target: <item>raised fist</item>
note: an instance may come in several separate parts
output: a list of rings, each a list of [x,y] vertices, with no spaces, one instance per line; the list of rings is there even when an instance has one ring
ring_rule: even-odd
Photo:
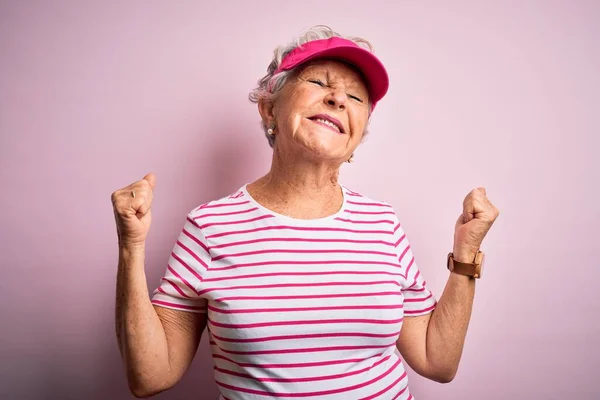
[[[470,262],[473,260],[491,226],[498,217],[500,212],[497,207],[490,202],[484,187],[480,187],[471,191],[465,198],[463,202],[463,211],[458,218],[455,225],[454,242],[454,254],[459,255]]]
[[[134,248],[143,247],[151,224],[151,206],[153,199],[153,190],[155,186],[156,178],[154,174],[149,173],[142,179],[112,193],[111,197],[117,230],[119,245],[122,248]]]

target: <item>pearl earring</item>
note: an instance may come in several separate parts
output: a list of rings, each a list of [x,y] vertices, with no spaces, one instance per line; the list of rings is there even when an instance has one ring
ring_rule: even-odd
[[[274,132],[275,126],[272,127],[267,130],[268,135],[273,136],[274,134]]]
[[[353,153],[347,161],[348,163],[352,163],[354,160],[354,155]]]

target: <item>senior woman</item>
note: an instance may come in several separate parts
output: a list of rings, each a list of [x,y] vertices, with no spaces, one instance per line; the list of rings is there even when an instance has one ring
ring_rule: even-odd
[[[449,279],[439,300],[430,292],[413,256],[409,241],[391,205],[369,198],[338,183],[339,167],[350,160],[365,134],[371,113],[388,89],[387,72],[365,40],[344,38],[325,27],[314,27],[289,46],[277,48],[267,74],[249,97],[256,102],[273,154],[271,169],[266,175],[223,198],[211,201],[190,211],[168,261],[165,274],[152,296],[148,292],[144,270],[145,240],[150,224],[154,174],[112,193],[119,241],[116,323],[117,335],[131,391],[138,397],[149,396],[175,386],[191,363],[204,329],[208,331],[214,364],[214,378],[223,399],[266,399],[300,397],[308,399],[412,399],[403,361],[423,376],[439,382],[450,382],[456,374],[472,309],[476,278],[480,277],[483,258],[479,245],[499,213],[486,197],[485,189],[479,187],[467,195],[455,227],[453,252],[448,255]]]

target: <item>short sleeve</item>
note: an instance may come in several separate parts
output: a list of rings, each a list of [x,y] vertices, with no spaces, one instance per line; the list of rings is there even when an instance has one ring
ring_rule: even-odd
[[[412,252],[410,244],[406,234],[396,214],[394,214],[394,230],[393,234],[395,247],[399,262],[405,275],[405,283],[401,288],[404,299],[404,312],[405,316],[416,316],[425,315],[433,311],[437,303],[435,296],[429,289],[423,276],[420,271]]]
[[[165,272],[158,286],[154,291],[152,297],[152,304],[178,310],[202,313],[206,313],[207,300],[199,296],[198,289],[207,270],[211,259],[203,232],[193,218],[191,212],[187,216],[183,227],[169,257]]]

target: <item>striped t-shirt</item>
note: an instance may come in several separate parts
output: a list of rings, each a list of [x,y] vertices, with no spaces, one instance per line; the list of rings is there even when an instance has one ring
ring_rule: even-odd
[[[393,208],[389,204],[369,199],[342,186],[344,200],[339,212],[326,218],[301,220],[275,213],[256,202],[243,186],[238,192],[191,210],[169,258],[165,274],[152,297],[153,304],[184,311],[208,313],[207,327],[214,363],[214,379],[220,390],[220,400],[293,398],[312,399],[414,399],[408,388],[407,375],[396,345],[404,316],[425,315],[434,309],[436,301],[419,271],[406,236]]]

